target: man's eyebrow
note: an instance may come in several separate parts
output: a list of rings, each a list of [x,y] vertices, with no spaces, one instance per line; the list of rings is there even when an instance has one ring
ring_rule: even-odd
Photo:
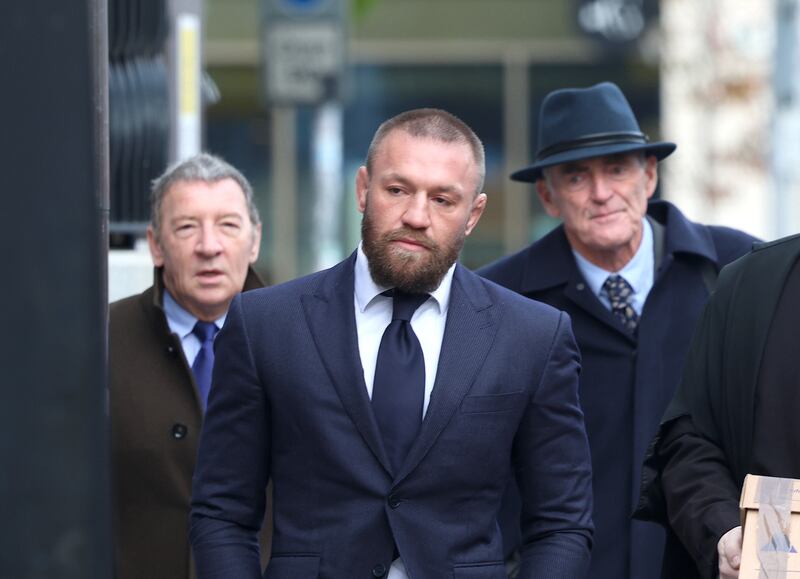
[[[383,184],[393,182],[397,182],[407,186],[414,186],[413,182],[409,179],[398,173],[388,173],[379,177],[379,181]],[[461,189],[455,185],[442,185],[431,189],[430,191],[436,193],[444,193],[459,194],[461,193]]]
[[[179,221],[185,220],[198,221],[199,219],[196,215],[184,214],[180,214],[171,218],[169,222],[173,223]],[[242,220],[245,218],[242,215],[236,212],[229,212],[221,214],[215,216],[215,220],[223,219],[236,218]]]
[[[586,170],[586,166],[577,162],[572,162],[561,165],[561,173],[574,173]]]
[[[379,177],[379,181],[384,182],[392,181],[396,181],[400,182],[404,184],[408,184],[411,182],[407,178],[402,175],[398,173],[389,173]]]
[[[437,193],[444,193],[461,194],[461,189],[453,185],[442,185],[444,186],[436,187],[432,190]]]
[[[185,214],[180,214],[175,216],[174,216],[168,221],[173,222],[175,222],[183,220],[198,220],[197,216]]]

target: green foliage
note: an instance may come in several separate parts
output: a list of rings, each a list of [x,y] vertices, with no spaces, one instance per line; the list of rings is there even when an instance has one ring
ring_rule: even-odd
[[[361,19],[377,4],[379,0],[352,0],[352,8],[354,19],[357,21]]]

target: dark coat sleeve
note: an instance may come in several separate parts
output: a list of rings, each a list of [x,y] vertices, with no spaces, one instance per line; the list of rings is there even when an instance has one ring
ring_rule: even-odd
[[[657,521],[668,526],[680,541],[670,545],[674,553],[666,552],[665,559],[680,559],[673,549],[683,546],[694,562],[697,569],[684,569],[664,576],[679,578],[695,576],[717,578],[717,543],[723,534],[739,524],[739,485],[731,465],[741,463],[741,457],[731,457],[724,449],[732,447],[725,439],[726,429],[717,424],[717,417],[721,408],[725,407],[723,390],[732,386],[725,384],[726,333],[735,279],[731,279],[730,270],[723,270],[719,287],[706,306],[693,338],[680,386],[664,417],[659,433],[645,462],[642,501],[636,514],[637,518]]]
[[[265,513],[265,490],[269,477],[269,406],[257,375],[242,311],[241,297],[236,297],[231,305],[224,326],[215,342],[214,386],[211,392],[199,449],[193,487],[190,534],[199,579],[218,579],[222,578],[261,579],[257,535]]]
[[[517,471],[517,480],[522,498],[522,537],[520,578],[545,577],[571,579],[585,577],[589,564],[593,527],[591,521],[592,502],[591,471],[588,444],[583,424],[583,417],[578,398],[578,383],[580,356],[572,333],[568,315],[561,312],[558,329],[550,349],[547,366],[515,440],[513,452]]]
[[[661,449],[664,465],[662,475],[667,517],[671,528],[695,562],[701,578],[715,579],[718,575],[717,545],[721,536],[727,531],[740,524],[738,504],[739,490],[733,479],[722,450],[713,442],[698,433],[689,417],[685,416],[676,420],[670,427]]]

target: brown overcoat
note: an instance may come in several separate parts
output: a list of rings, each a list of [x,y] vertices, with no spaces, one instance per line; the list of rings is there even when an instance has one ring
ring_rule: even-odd
[[[195,575],[188,538],[188,518],[190,506],[192,477],[202,420],[202,412],[192,372],[184,356],[179,337],[170,331],[162,305],[163,288],[160,273],[157,269],[154,285],[142,293],[111,304],[109,320],[109,376],[112,453],[113,515],[116,579],[193,579]],[[262,561],[269,556],[270,525],[266,521],[261,539]],[[254,289],[263,285],[254,272],[249,270],[244,289]]]

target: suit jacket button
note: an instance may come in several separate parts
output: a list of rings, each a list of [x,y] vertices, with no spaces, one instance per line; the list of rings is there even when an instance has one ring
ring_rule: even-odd
[[[383,577],[386,573],[386,566],[382,563],[378,563],[380,564],[375,565],[373,569],[372,570],[372,575],[377,578]]]
[[[388,498],[388,502],[389,506],[393,509],[395,509],[399,507],[402,501],[397,497],[394,494],[390,494]]]
[[[177,423],[172,426],[172,437],[178,440],[185,438],[187,434],[188,430],[186,426],[182,424]]]

